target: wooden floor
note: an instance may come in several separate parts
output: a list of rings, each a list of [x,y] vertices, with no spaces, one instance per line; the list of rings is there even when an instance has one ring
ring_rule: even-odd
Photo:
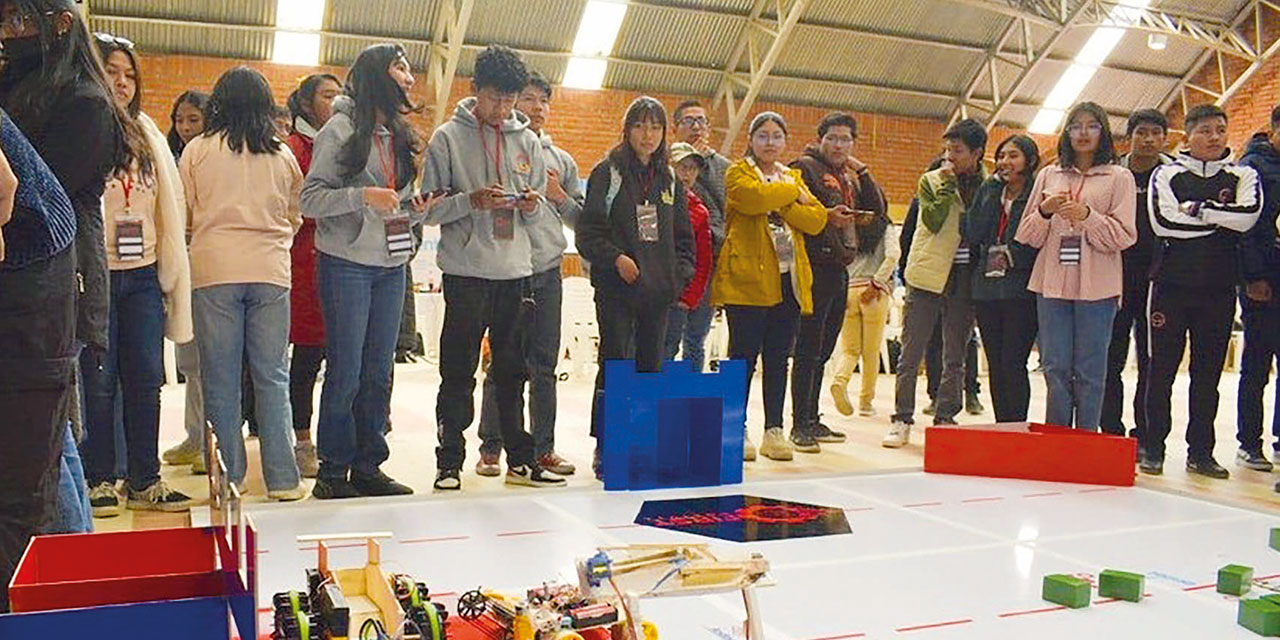
[[[1173,392],[1174,430],[1170,437],[1164,477],[1138,476],[1139,486],[1269,511],[1280,510],[1280,494],[1273,492],[1280,473],[1267,474],[1236,467],[1234,460],[1237,374],[1225,373],[1220,384],[1221,403],[1217,425],[1217,460],[1232,471],[1231,480],[1219,481],[1189,475],[1184,471],[1187,374],[1181,374]],[[922,469],[924,431],[918,427],[909,446],[895,451],[879,446],[892,408],[893,378],[881,375],[875,405],[879,415],[871,418],[845,417],[837,414],[827,393],[821,400],[825,423],[850,435],[846,444],[824,445],[821,454],[797,454],[791,463],[761,459],[746,465],[746,480],[773,478]],[[393,432],[389,435],[391,457],[383,468],[389,475],[413,487],[419,495],[430,496],[434,475],[435,403],[439,377],[433,364],[398,365],[392,411]],[[577,464],[580,471],[569,480],[571,486],[600,487],[589,472],[593,441],[587,435],[592,384],[585,379],[560,383],[557,451]],[[161,450],[182,440],[183,387],[171,384],[162,391]],[[474,426],[468,433],[468,458],[463,479],[463,493],[533,490],[507,488],[500,478],[481,478],[473,473],[477,443]],[[126,511],[122,517],[94,520],[100,530],[174,525],[182,520],[170,515],[146,514],[135,523],[136,515]],[[164,466],[162,473],[175,487],[201,498],[207,496],[204,476],[191,476],[188,467]],[[249,501],[264,501],[264,492],[257,457],[257,441],[248,441],[250,468]],[[1043,418],[1044,386],[1041,374],[1032,374],[1032,420]],[[757,387],[753,391],[748,424],[753,439],[759,443],[762,415]],[[961,423],[977,424],[993,421],[984,379],[982,398],[988,412],[979,416],[961,415]],[[1136,373],[1128,372],[1125,377],[1130,394]],[[1273,412],[1273,394],[1267,393],[1267,416]],[[927,425],[930,418],[918,414],[917,426]],[[920,408],[925,403],[923,379],[920,385]]]

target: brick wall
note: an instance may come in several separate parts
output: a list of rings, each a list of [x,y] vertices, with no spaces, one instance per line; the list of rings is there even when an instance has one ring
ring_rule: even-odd
[[[883,115],[857,114],[860,129],[858,145],[855,151],[859,158],[870,165],[894,205],[905,205],[913,193],[918,176],[939,148],[943,124],[934,121]],[[144,110],[167,132],[172,102],[187,89],[210,90],[220,74],[231,66],[242,63],[262,71],[272,86],[278,102],[282,104],[299,79],[310,73],[317,72],[317,68],[280,65],[267,62],[171,55],[149,55],[143,54]],[[584,175],[620,138],[621,121],[626,108],[639,93],[616,90],[589,91],[556,88],[549,129],[558,144],[575,157]],[[829,110],[817,108],[765,103],[756,104],[756,111],[768,109],[778,111],[787,119],[790,132],[790,152],[798,153],[806,142],[815,141],[817,123]],[[451,104],[469,94],[469,80],[461,77],[453,84]],[[424,78],[420,76],[413,92],[416,101],[425,103],[428,88]],[[413,119],[425,138],[430,128],[430,112]],[[654,94],[673,110],[685,96]],[[740,157],[745,147],[745,131],[734,146],[733,158]],[[318,70],[344,77],[345,69],[323,67]]]

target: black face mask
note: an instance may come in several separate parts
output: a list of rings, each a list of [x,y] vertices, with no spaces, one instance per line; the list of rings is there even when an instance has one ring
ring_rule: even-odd
[[[11,38],[3,41],[3,53],[5,64],[4,75],[14,79],[21,78],[38,69],[43,63],[43,48],[38,35],[18,38]]]

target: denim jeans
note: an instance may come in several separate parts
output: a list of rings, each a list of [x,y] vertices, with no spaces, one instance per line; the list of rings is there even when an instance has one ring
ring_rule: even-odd
[[[559,361],[560,349],[563,285],[560,267],[530,277],[529,284],[533,299],[537,305],[532,327],[526,335],[524,347],[529,393],[530,430],[533,441],[535,457],[539,458],[554,451],[557,398],[556,368]],[[483,386],[479,433],[481,440],[480,451],[485,454],[496,455],[502,450],[503,443],[497,408],[495,380],[487,375]],[[517,398],[514,410],[521,429],[524,430],[524,399],[521,393]]]
[[[375,474],[390,455],[385,436],[389,413],[391,382],[396,341],[400,325],[405,286],[404,267],[379,267],[362,265],[320,252],[318,259],[319,292],[326,333],[326,370],[316,431],[320,467],[318,477],[327,480],[346,479],[349,472],[366,476]]]
[[[446,306],[440,341],[440,366],[441,380],[437,401],[438,444],[436,454],[438,470],[459,470],[465,459],[465,431],[475,419],[474,396],[476,371],[479,364],[482,338],[488,330],[493,361],[487,375],[494,379],[494,394],[498,418],[509,467],[531,465],[534,461],[532,437],[520,426],[517,409],[525,367],[525,356],[522,346],[523,322],[532,323],[532,317],[522,317],[526,280],[492,280],[455,276],[444,274],[443,290]]]
[[[118,392],[122,408],[127,456],[126,473],[130,489],[141,492],[159,479],[158,437],[159,431],[160,388],[164,379],[163,350],[164,328],[164,305],[155,264],[142,268],[111,272],[107,354],[100,362],[91,350],[81,351],[81,365],[84,384],[86,435],[80,447],[87,482],[91,486],[115,479],[116,444],[115,421]]]
[[[1037,296],[1037,314],[1041,357],[1047,389],[1045,422],[1049,424],[1097,431],[1100,424],[1109,346],[1114,318],[1118,308],[1118,298],[1093,301],[1055,299]]]
[[[698,307],[687,311],[674,306],[669,309],[665,342],[665,360],[674,360],[679,353],[683,353],[682,359],[690,361],[694,372],[701,372],[705,365],[705,345],[715,311],[710,305],[710,291],[707,292]]]
[[[1273,303],[1265,304],[1254,302],[1241,295],[1242,316],[1244,329],[1244,340],[1237,400],[1237,438],[1241,449],[1249,451],[1260,451],[1264,449],[1264,394],[1272,373],[1272,366],[1280,357],[1280,308]],[[1278,383],[1272,419],[1273,451],[1280,451],[1280,385]]]
[[[177,345],[175,349],[176,368],[185,378],[184,395],[185,399],[184,426],[186,434],[186,442],[195,444],[203,452],[205,440],[204,436],[205,420],[203,393],[200,377],[199,364],[199,349],[195,340],[191,342]]]
[[[247,467],[241,416],[242,367],[246,353],[255,390],[263,474],[269,491],[292,489],[298,485],[300,478],[293,451],[294,444],[288,394],[287,354],[290,311],[288,288],[267,283],[242,283],[203,287],[193,291],[193,306],[206,413],[218,437],[219,449],[233,484],[244,482]]]
[[[58,484],[58,499],[52,522],[41,532],[45,534],[90,533],[94,531],[91,506],[89,501],[88,490],[73,430],[68,423],[63,441]]]

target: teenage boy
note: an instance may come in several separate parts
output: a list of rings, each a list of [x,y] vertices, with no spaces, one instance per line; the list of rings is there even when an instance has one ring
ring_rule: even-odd
[[[534,71],[517,99],[516,110],[527,118],[529,131],[538,136],[547,167],[547,199],[552,206],[552,214],[537,216],[528,228],[532,249],[534,274],[530,280],[530,292],[536,306],[524,346],[529,391],[530,427],[536,460],[543,469],[559,475],[572,475],[576,470],[573,464],[554,451],[557,398],[556,389],[556,370],[560,353],[562,298],[561,262],[567,243],[564,227],[575,228],[584,197],[575,161],[566,151],[554,145],[545,127],[551,113],[552,87],[544,77]],[[476,467],[477,475],[496,476],[500,474],[499,457],[503,443],[497,410],[494,378],[485,376],[479,429],[481,458]],[[523,392],[517,396],[515,412],[522,425],[524,416]]]
[[[1178,155],[1174,163],[1157,168],[1150,183],[1148,208],[1152,229],[1159,241],[1149,296],[1150,372],[1145,406],[1148,425],[1142,434],[1140,471],[1154,476],[1162,473],[1166,439],[1171,429],[1170,397],[1189,332],[1191,349],[1187,472],[1224,480],[1230,473],[1213,459],[1215,441],[1214,422],[1218,407],[1218,386],[1234,320],[1240,237],[1256,224],[1262,205],[1261,184],[1254,169],[1232,163],[1227,145],[1227,115],[1216,105],[1202,105],[1192,108],[1185,117],[1188,150]]]
[[[489,331],[492,362],[488,375],[494,379],[494,395],[508,466],[506,483],[527,486],[563,486],[564,479],[544,472],[535,460],[533,440],[520,424],[518,406],[525,366],[521,342],[533,325],[535,313],[528,280],[533,274],[533,245],[530,231],[540,216],[558,216],[546,198],[548,169],[541,142],[514,108],[518,95],[528,83],[528,71],[519,56],[509,48],[493,44],[477,56],[472,81],[473,96],[459,102],[451,120],[439,127],[431,137],[423,170],[422,193],[446,192],[450,195],[433,207],[425,223],[442,227],[437,261],[442,273],[446,307],[440,342],[441,381],[437,402],[438,437],[436,490],[460,490],[460,473],[465,457],[464,433],[474,418],[475,375],[484,334]]]
[[[941,167],[922,176],[918,184],[919,224],[914,235],[904,276],[907,287],[902,336],[902,350],[896,373],[895,410],[889,431],[882,440],[882,447],[897,448],[907,444],[913,424],[918,368],[936,324],[941,320],[943,339],[943,370],[936,406],[934,424],[954,424],[955,415],[960,411],[966,346],[974,324],[974,315],[969,289],[970,256],[961,236],[964,213],[984,178],[981,162],[987,140],[985,128],[974,120],[965,118],[944,132],[944,160]]]

